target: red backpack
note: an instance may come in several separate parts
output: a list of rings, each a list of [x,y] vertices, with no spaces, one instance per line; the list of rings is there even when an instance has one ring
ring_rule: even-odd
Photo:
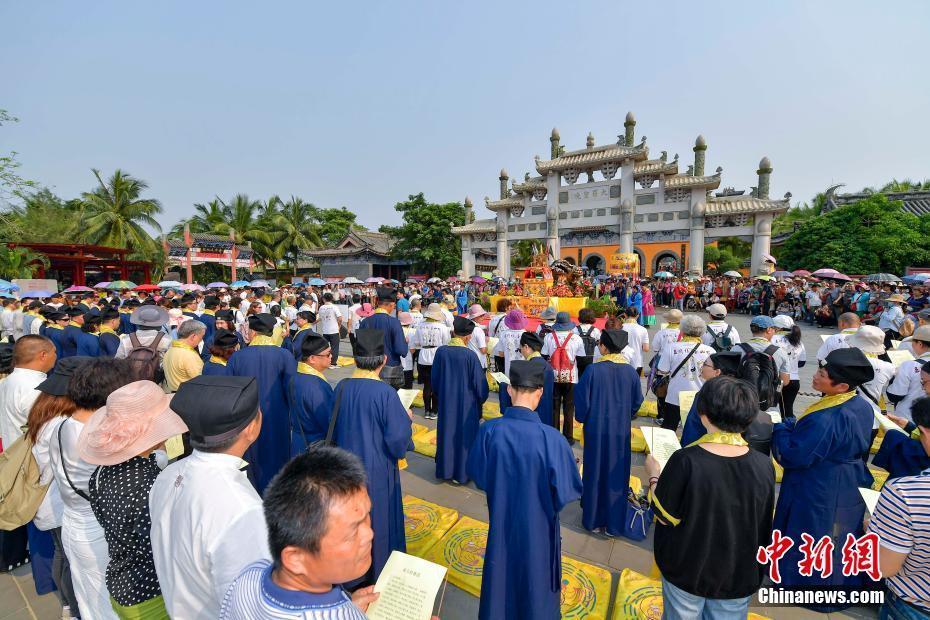
[[[570,331],[566,333],[565,340],[560,343],[557,337],[557,333],[554,330],[551,334],[557,347],[550,357],[550,363],[554,371],[554,380],[558,383],[571,383],[574,366],[574,362],[569,357],[565,348],[572,335]]]

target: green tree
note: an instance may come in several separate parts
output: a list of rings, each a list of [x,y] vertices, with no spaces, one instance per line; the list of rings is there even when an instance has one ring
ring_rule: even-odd
[[[867,198],[839,208],[805,222],[798,231],[788,238],[780,253],[780,263],[788,270],[803,268],[811,271],[825,267],[833,268],[845,273],[862,274],[881,272],[901,274],[908,265],[925,264],[930,258],[930,243],[926,234],[930,229],[930,216],[919,217],[904,211],[900,201],[889,201],[883,194],[875,194]]]
[[[511,268],[527,267],[531,264],[534,254],[543,251],[543,242],[539,240],[519,240],[513,244],[511,252]]]
[[[395,210],[402,215],[403,225],[395,227],[381,226],[380,231],[389,234],[397,240],[392,252],[395,257],[411,261],[417,271],[424,271],[438,277],[445,277],[455,274],[460,267],[461,253],[460,240],[451,233],[451,227],[464,225],[465,219],[465,209],[461,203],[453,202],[442,204],[428,203],[422,193],[408,196],[408,201],[396,203]]]
[[[23,205],[15,205],[6,213],[4,221],[0,221],[0,238],[12,241],[31,242],[47,242],[58,243],[73,240],[79,236],[80,205],[79,201],[64,201],[45,187],[40,191],[23,195]]]
[[[261,260],[263,265],[265,260],[274,261],[275,252],[274,247],[274,238],[265,225],[258,222],[263,209],[262,203],[256,200],[252,200],[245,194],[238,194],[228,203],[222,202],[224,220],[215,226],[213,233],[229,237],[231,231],[236,244],[250,244],[257,257]]]
[[[311,204],[293,196],[286,202],[282,203],[274,218],[272,234],[275,240],[275,248],[276,254],[281,256],[292,265],[294,275],[297,275],[297,265],[302,251],[319,246],[322,242],[319,226],[314,220],[313,216],[317,209]]]
[[[718,275],[730,270],[736,270],[742,265],[742,259],[734,255],[730,248],[709,245],[704,248],[704,269],[710,271],[715,271]]]
[[[48,267],[50,262],[45,255],[26,248],[18,247],[12,248],[5,244],[0,246],[0,277],[9,280],[17,278],[32,278],[41,266]]]
[[[139,197],[148,186],[146,182],[135,178],[118,168],[106,183],[102,178],[99,170],[92,169],[99,184],[93,191],[81,193],[82,210],[80,225],[80,238],[87,243],[136,250],[148,250],[154,245],[153,239],[143,227],[143,223],[160,233],[161,228],[154,216],[163,212],[159,200]]]
[[[776,235],[793,232],[797,227],[821,214],[823,208],[826,202],[826,196],[822,193],[818,193],[810,203],[803,203],[791,208],[783,214],[776,216],[773,221],[772,230],[772,234]]]
[[[344,206],[340,208],[316,209],[315,220],[319,223],[322,240],[325,245],[330,246],[337,244],[352,230],[366,230],[364,226],[356,223],[356,214]]]
[[[17,159],[17,152],[12,151],[8,153],[0,153],[0,201],[5,201],[15,196],[21,197],[36,187],[36,183],[20,176],[16,170],[22,165]],[[0,125],[17,122],[20,120],[10,114],[6,110],[0,109]]]

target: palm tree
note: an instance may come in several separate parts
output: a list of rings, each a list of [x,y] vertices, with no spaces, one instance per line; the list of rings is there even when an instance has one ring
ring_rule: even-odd
[[[12,248],[7,245],[0,245],[0,277],[10,280],[18,278],[32,278],[41,266],[48,268],[50,260],[43,254],[37,253],[29,249],[20,247]]]
[[[271,234],[261,227],[258,221],[261,205],[259,201],[251,200],[246,194],[237,194],[228,204],[220,200],[223,210],[223,221],[217,224],[213,232],[220,235],[228,236],[233,232],[233,239],[236,244],[250,244],[257,257],[266,260],[273,260],[274,254],[274,240]]]
[[[314,215],[317,210],[313,204],[306,203],[299,198],[292,196],[286,203],[282,203],[273,223],[273,233],[275,237],[275,246],[279,254],[291,263],[294,275],[297,275],[297,266],[301,251],[321,245],[322,241],[318,225],[314,220]]]
[[[162,206],[158,200],[139,197],[148,186],[145,181],[134,178],[129,174],[117,169],[106,183],[97,169],[92,170],[99,184],[93,191],[81,193],[81,202],[80,235],[87,243],[139,250],[150,248],[155,242],[141,224],[146,224],[161,233],[161,227],[153,216],[162,212]]]

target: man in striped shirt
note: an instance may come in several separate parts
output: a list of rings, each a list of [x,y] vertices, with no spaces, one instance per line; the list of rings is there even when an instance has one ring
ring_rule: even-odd
[[[885,484],[868,528],[870,532],[877,534],[880,539],[879,563],[881,572],[886,581],[888,593],[882,610],[889,618],[930,618],[930,468],[917,475],[900,477],[889,481]],[[930,396],[916,400],[912,412],[915,424],[923,428],[930,428]],[[930,434],[922,431],[920,440],[926,450],[930,450]]]
[[[220,620],[258,620],[262,619],[295,620],[364,620],[368,605],[378,598],[373,586],[359,589],[350,596],[339,584],[353,581],[366,573],[371,564],[373,534],[369,515],[371,507],[363,464],[352,454],[336,447],[322,447],[303,453],[288,463],[268,485],[263,502],[272,561],[261,560],[247,567],[231,585],[224,599],[220,613]]]

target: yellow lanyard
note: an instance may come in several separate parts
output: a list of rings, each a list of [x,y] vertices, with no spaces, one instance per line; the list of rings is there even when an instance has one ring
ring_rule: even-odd
[[[325,376],[319,371],[308,364],[302,362],[298,362],[297,367],[297,372],[302,374],[312,375],[320,378],[326,380]]]
[[[716,432],[712,433],[707,433],[689,445],[690,446],[707,443],[711,443],[724,444],[738,446],[747,446],[748,444],[738,433],[720,432]]]
[[[856,391],[849,391],[849,392],[831,395],[822,398],[818,401],[810,406],[801,414],[797,416],[798,420],[811,413],[840,405],[846,402],[856,396]]]
[[[214,310],[206,309],[202,312],[202,316],[203,315],[215,316],[215,312]]]
[[[100,329],[100,333],[102,334],[107,333],[115,335],[117,335],[114,329],[111,328],[107,326],[101,326]]]
[[[381,308],[377,308],[374,312],[374,314],[389,314],[387,311]]]
[[[538,357],[542,357],[540,353],[536,351],[533,351],[526,359],[527,361]]]
[[[176,340],[171,342],[171,348],[177,348],[186,349],[193,352],[198,353],[195,349],[188,344],[182,341]]]
[[[611,362],[619,364],[628,363],[628,360],[622,354],[618,353],[609,353],[611,354],[602,355],[596,362]]]
[[[224,366],[224,368],[227,364],[227,361],[224,359],[220,357],[215,356],[211,356],[209,360],[212,363],[218,364]]]
[[[700,337],[684,336],[686,337],[682,337],[681,341],[684,342],[700,342],[702,341]]]
[[[369,379],[379,381],[381,380],[379,375],[377,371],[371,370],[365,370],[357,368],[353,373],[351,378],[356,378]]]
[[[77,327],[80,329],[81,327],[82,326],[73,321],[69,321],[69,324],[67,325]]]
[[[298,329],[297,332],[298,333],[308,330],[312,329],[312,325],[308,323]]]
[[[255,334],[249,344],[251,346],[280,346],[275,341],[274,337],[272,336],[261,334]]]
[[[50,329],[63,330],[63,327],[57,324],[50,323],[47,325],[47,329]]]
[[[449,341],[448,346],[457,347],[466,347],[465,343],[460,339],[462,338],[454,337]]]

